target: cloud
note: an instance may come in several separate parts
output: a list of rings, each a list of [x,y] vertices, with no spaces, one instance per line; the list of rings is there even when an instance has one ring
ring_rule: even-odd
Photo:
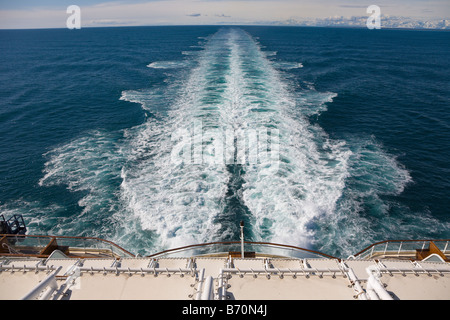
[[[136,23],[136,21],[130,20],[117,20],[107,19],[104,19],[100,20],[95,20],[85,21],[84,24],[84,26],[90,27],[88,26],[124,26],[135,25]]]
[[[362,9],[369,7],[366,5],[339,5],[339,7],[346,8],[364,8]]]
[[[207,25],[222,24],[242,24],[246,25],[257,24],[265,20],[271,24],[277,22],[284,24],[284,21],[307,19],[311,20],[337,16],[349,17],[356,16],[367,16],[366,6],[355,0],[206,0],[76,0],[81,9],[81,27],[86,26],[128,25],[132,26],[159,25],[184,25],[203,24]],[[39,1],[39,6],[34,6],[35,0],[21,0],[21,7],[13,7],[12,2],[0,0],[0,29],[23,28],[65,28],[67,16],[65,4],[72,0],[45,0]],[[450,19],[448,0],[419,1],[415,0],[378,0],[382,15],[396,16]],[[62,3],[55,7],[54,3]]]

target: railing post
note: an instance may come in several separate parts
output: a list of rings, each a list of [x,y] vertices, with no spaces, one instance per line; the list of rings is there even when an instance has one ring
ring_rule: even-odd
[[[399,256],[400,254],[403,242],[400,242],[400,244],[397,255]]]
[[[244,221],[242,221],[240,222],[241,242],[241,257],[244,258],[244,230],[243,232],[244,225]]]

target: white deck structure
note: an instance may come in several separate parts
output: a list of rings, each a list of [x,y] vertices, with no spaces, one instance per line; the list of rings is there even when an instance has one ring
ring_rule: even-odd
[[[384,257],[339,259],[323,258],[296,258],[261,254],[251,258],[234,257],[226,254],[220,255],[174,257],[183,251],[155,257],[143,257],[115,256],[99,258],[69,257],[55,249],[48,257],[17,256],[6,254],[0,258],[0,299],[103,300],[262,300],[342,300],[368,300],[415,299],[450,300],[450,264],[437,255],[429,254],[425,260],[407,259],[398,253],[396,257],[388,257],[384,251]]]

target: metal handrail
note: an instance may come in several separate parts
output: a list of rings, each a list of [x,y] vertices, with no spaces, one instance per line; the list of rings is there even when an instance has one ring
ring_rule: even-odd
[[[365,255],[370,251],[369,256],[373,255],[374,252],[381,252],[385,253],[389,251],[387,249],[389,244],[394,243],[398,243],[399,247],[397,250],[397,254],[408,251],[408,249],[403,249],[403,244],[408,243],[422,243],[422,251],[424,248],[426,243],[434,242],[435,243],[441,243],[445,242],[446,244],[443,250],[442,250],[445,254],[448,249],[448,246],[450,239],[425,239],[411,240],[387,240],[374,243],[352,256],[356,259]],[[384,251],[376,251],[375,248],[381,245],[385,243]]]
[[[50,241],[54,240],[62,240],[62,241],[66,240],[87,241],[96,241],[94,242],[105,244],[105,249],[109,249],[112,253],[115,249],[124,254],[131,257],[135,257],[135,254],[132,253],[121,247],[113,242],[104,239],[93,237],[85,237],[63,236],[59,236],[37,235],[25,235],[17,234],[13,235],[9,234],[0,234],[0,239],[6,238],[7,239],[21,240],[30,239],[38,239],[36,240],[44,239],[48,239],[47,245]],[[86,249],[86,247],[83,248]]]
[[[21,253],[16,250],[11,246],[6,243],[2,243],[2,247],[6,249],[8,249],[9,253],[12,254],[19,254]]]
[[[0,234],[0,239],[9,239],[20,240],[33,238],[34,239],[48,239],[49,242],[54,239],[59,240],[71,240],[94,241],[108,245],[113,254],[115,249],[127,256],[133,257],[137,256],[111,241],[95,237],[83,237],[61,236],[33,235],[20,235]],[[377,246],[385,244],[384,250],[386,251],[389,244],[398,242],[397,255],[408,250],[403,248],[405,243],[423,243],[423,245],[430,242],[439,243],[439,244],[445,242],[445,245],[442,251],[445,255],[450,249],[450,239],[421,239],[419,240],[388,240],[377,242],[369,246],[352,256],[356,259],[360,259],[368,253],[369,257],[374,252],[381,252],[376,250]],[[244,241],[245,246],[246,245],[266,246],[281,249],[289,249],[298,252],[302,252],[321,256],[330,259],[334,259],[340,261],[341,259],[322,252],[290,245],[267,242],[258,242]],[[205,248],[209,246],[232,245],[241,245],[243,241],[225,241],[223,242],[212,242],[200,244],[196,244],[169,249],[145,256],[148,257],[154,257],[172,253],[178,251],[186,251],[190,249]],[[10,246],[6,243],[2,243],[8,246],[8,249],[14,248],[14,246]],[[371,254],[367,252],[372,251]]]
[[[148,257],[153,257],[162,255],[177,251],[183,251],[195,248],[200,248],[209,246],[220,245],[241,245],[241,241],[227,241],[225,242],[212,242],[200,244],[196,244],[175,248],[169,249],[156,253],[145,256]],[[249,245],[260,245],[271,246],[285,249],[289,249],[301,251],[322,256],[326,258],[331,259],[340,260],[340,259],[330,255],[317,251],[309,249],[298,247],[291,245],[280,244],[267,242],[256,242],[244,241],[244,244]]]

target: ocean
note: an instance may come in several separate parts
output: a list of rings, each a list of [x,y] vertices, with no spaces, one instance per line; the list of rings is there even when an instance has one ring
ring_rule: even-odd
[[[236,26],[175,26],[171,27],[130,27],[66,29],[0,30],[0,211],[5,217],[22,213],[30,234],[100,237],[112,241],[132,252],[146,255],[168,248],[212,241],[238,241],[240,220],[245,222],[245,239],[294,245],[346,258],[374,242],[391,239],[450,239],[450,223],[450,32],[442,31],[292,27]]]

